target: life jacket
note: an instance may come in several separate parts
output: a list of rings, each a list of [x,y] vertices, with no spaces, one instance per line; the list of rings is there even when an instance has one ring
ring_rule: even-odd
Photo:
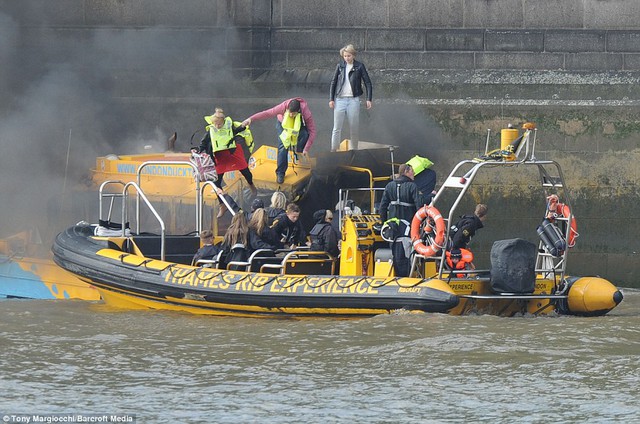
[[[458,270],[473,269],[472,263],[474,258],[473,253],[467,249],[460,248],[462,249],[455,249],[453,252],[449,250],[446,251],[446,263],[449,269],[454,270]],[[459,278],[463,278],[465,274],[457,274],[456,276]]]
[[[410,227],[410,222],[405,218],[412,219],[415,212],[419,206],[412,202],[405,202],[400,200],[401,187],[404,183],[412,181],[402,181],[396,180],[396,199],[389,202],[389,206],[394,206],[394,216],[399,218],[400,230],[398,237],[407,236],[409,235],[408,227]]]
[[[249,153],[252,153],[254,149],[254,141],[252,133],[248,126],[244,130],[236,134],[243,137],[245,141],[245,143],[249,151]],[[236,127],[243,125],[241,124],[243,123],[239,122],[234,121],[233,124]]]
[[[282,124],[283,130],[280,134],[279,137],[285,149],[289,149],[291,146],[295,147],[297,144],[299,132],[301,128],[302,122],[302,113],[300,112],[296,114],[295,118],[291,117],[288,111],[286,111],[283,116]]]
[[[226,117],[221,128],[216,128],[213,124],[213,116],[207,116],[203,119],[210,124],[206,128],[209,132],[212,146],[212,150],[214,153],[219,151],[231,149],[236,147],[233,131],[233,122],[230,117]]]
[[[453,251],[447,250],[446,253],[446,262],[450,269],[455,270],[462,270],[466,269],[467,264],[471,264],[473,260],[473,256],[472,252],[467,249],[458,249]]]
[[[411,166],[414,171],[414,174],[417,175],[424,170],[430,168],[434,163],[429,160],[430,159],[416,155],[406,162],[406,163]]]

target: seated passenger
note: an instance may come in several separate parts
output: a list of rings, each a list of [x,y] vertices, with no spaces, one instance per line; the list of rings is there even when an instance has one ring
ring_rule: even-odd
[[[252,215],[248,225],[249,228],[248,237],[250,248],[253,251],[260,249],[267,249],[276,250],[278,246],[278,241],[274,231],[268,226],[268,218],[266,212],[263,208],[257,208]]]
[[[232,261],[247,261],[249,255],[248,238],[248,226],[245,214],[243,213],[237,213],[233,217],[225,235],[221,246],[222,252],[223,250],[221,261],[223,263],[218,264],[218,268],[226,268],[226,264]]]
[[[302,226],[301,222],[299,221],[300,209],[296,204],[291,203],[287,205],[285,212],[279,215],[274,221],[271,227],[274,231],[278,240],[278,248],[294,249],[297,246],[308,244],[306,233]]]
[[[257,209],[264,209],[264,202],[259,198],[255,198],[252,203],[251,205],[251,209],[249,213],[247,213],[247,220],[250,222],[253,215]]]
[[[310,233],[311,243],[310,250],[315,251],[324,251],[336,258],[339,254],[337,237],[335,231],[332,227],[331,223],[333,219],[333,213],[328,210],[319,210],[314,212],[313,217],[315,224]]]
[[[192,262],[194,266],[199,259],[211,260],[214,259],[220,251],[219,247],[213,245],[213,233],[209,230],[205,230],[200,233],[201,246],[194,256]]]
[[[265,209],[267,213],[268,219],[268,225],[272,226],[275,219],[281,214],[285,212],[285,209],[287,202],[286,196],[283,192],[277,191],[272,194],[270,206]]]

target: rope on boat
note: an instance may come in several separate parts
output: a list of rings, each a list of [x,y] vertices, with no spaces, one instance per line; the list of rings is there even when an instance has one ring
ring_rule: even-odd
[[[284,289],[289,288],[298,283],[301,281],[306,280],[307,277],[306,276],[302,276],[297,279],[293,280],[290,284],[282,284],[280,283],[280,279],[276,278],[276,282],[278,285],[279,286]]]
[[[418,284],[420,284],[422,280],[417,281],[415,284],[408,286],[403,286],[399,284],[399,278],[401,277],[391,277],[390,279],[384,280],[379,284],[377,284],[369,283],[370,287],[374,288],[378,288],[383,287],[394,282],[400,287],[413,287]]]
[[[202,281],[208,281],[221,275],[222,271],[218,272],[219,273],[210,272],[208,277],[206,278],[201,277],[202,273],[198,273],[198,271],[202,271],[206,268],[204,267],[200,267],[194,270],[195,273],[196,271],[196,278],[197,278]]]
[[[311,284],[311,283],[307,281],[306,284],[311,288],[316,289],[314,288],[319,288],[327,284],[333,280],[336,280],[336,285],[342,288],[344,288],[338,283],[336,275],[324,281],[322,281],[318,284]]]

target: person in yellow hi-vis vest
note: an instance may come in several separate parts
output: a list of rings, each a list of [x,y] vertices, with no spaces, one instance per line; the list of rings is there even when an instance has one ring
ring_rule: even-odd
[[[305,100],[301,98],[291,98],[269,109],[256,113],[243,121],[242,125],[246,126],[250,125],[252,121],[262,120],[275,117],[277,118],[276,128],[278,132],[278,150],[276,176],[276,180],[278,184],[284,183],[285,175],[288,165],[288,151],[291,150],[295,153],[302,153],[306,158],[316,136],[316,129],[312,114]]]
[[[412,167],[415,173],[414,182],[418,187],[419,191],[423,194],[425,204],[430,204],[436,193],[435,187],[437,178],[436,173],[433,169],[430,169],[433,164],[434,163],[427,158],[416,155],[406,162],[406,163]]]
[[[223,176],[225,172],[239,170],[247,182],[254,197],[258,193],[253,181],[253,177],[247,163],[243,149],[242,144],[246,144],[250,152],[253,151],[253,137],[249,128],[238,122],[234,122],[231,118],[225,115],[223,109],[219,108],[215,108],[215,113],[209,116],[205,116],[204,119],[207,123],[205,136],[204,136],[198,149],[194,149],[200,152],[205,151],[215,160],[218,177],[215,185],[222,189]],[[226,210],[224,203],[221,203],[219,216],[222,216]]]

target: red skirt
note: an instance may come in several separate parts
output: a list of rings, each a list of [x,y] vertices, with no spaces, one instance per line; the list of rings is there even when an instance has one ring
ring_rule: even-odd
[[[214,153],[216,164],[216,170],[219,174],[231,171],[244,169],[248,167],[242,146],[237,144],[234,152],[232,154],[230,150],[223,150]]]

